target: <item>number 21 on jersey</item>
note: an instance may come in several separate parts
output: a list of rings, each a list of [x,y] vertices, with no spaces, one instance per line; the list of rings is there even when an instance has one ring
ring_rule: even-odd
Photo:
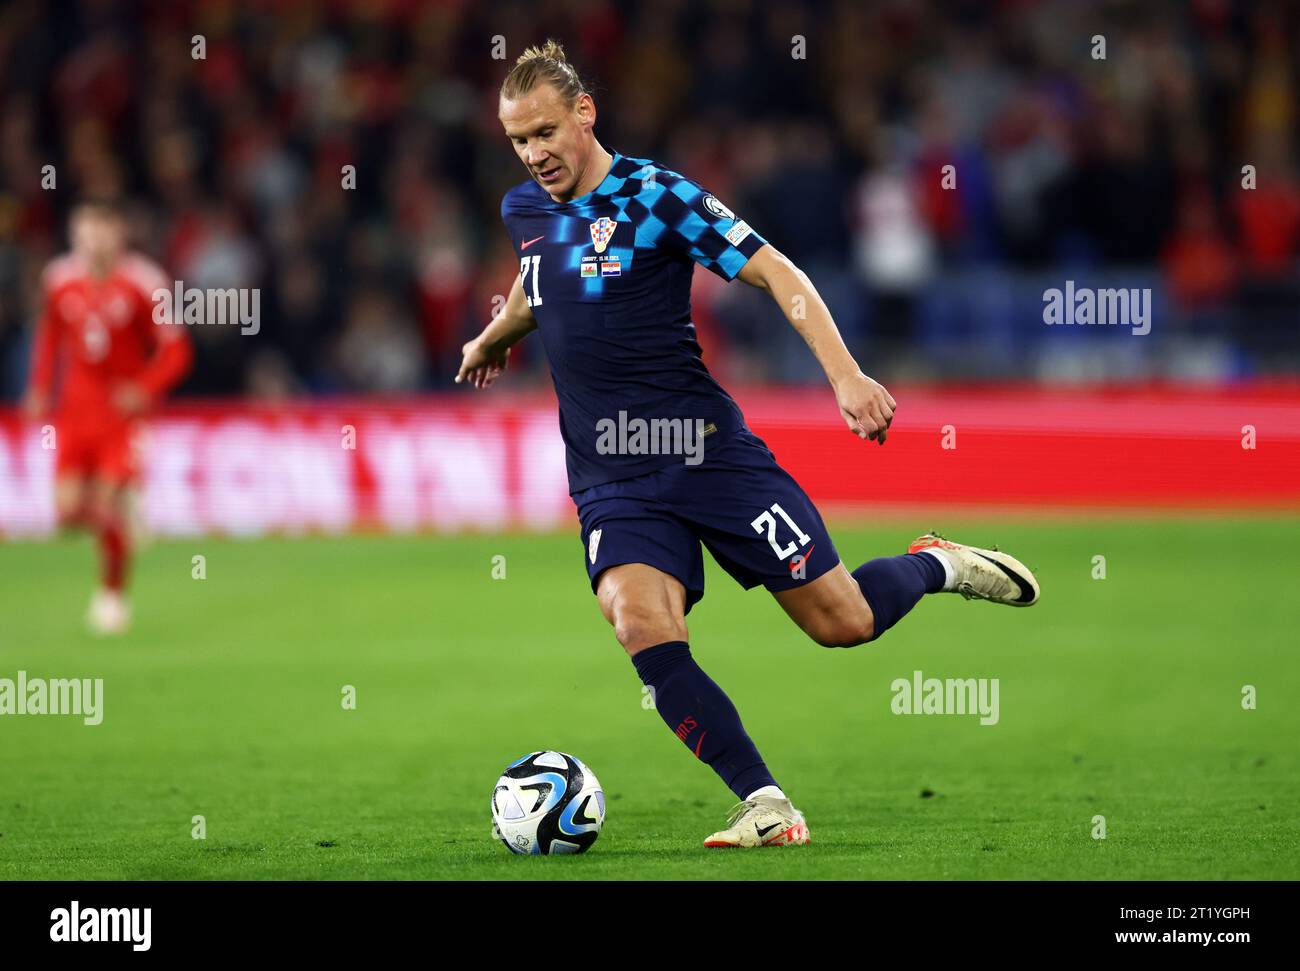
[[[521,257],[520,263],[521,267],[520,275],[521,283],[529,307],[542,306],[542,298],[539,291],[539,278],[541,254],[534,255]],[[530,269],[531,271],[531,288],[530,286]]]

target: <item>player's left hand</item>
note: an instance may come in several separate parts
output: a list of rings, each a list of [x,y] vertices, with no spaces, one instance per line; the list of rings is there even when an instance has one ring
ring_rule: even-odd
[[[150,402],[149,394],[139,385],[128,381],[117,386],[113,392],[113,404],[123,415],[130,416],[140,415],[148,409]]]
[[[892,395],[880,384],[859,371],[850,378],[835,385],[837,403],[850,431],[863,440],[874,440],[883,445],[897,405]]]

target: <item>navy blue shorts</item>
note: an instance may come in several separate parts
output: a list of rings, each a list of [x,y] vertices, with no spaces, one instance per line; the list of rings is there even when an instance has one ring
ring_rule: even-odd
[[[691,467],[683,462],[640,476],[595,486],[573,495],[581,524],[583,548],[593,592],[602,571],[617,565],[641,562],[678,578],[687,590],[687,611],[702,598],[704,590],[703,544],[721,567],[746,589],[762,584],[770,591],[789,590],[815,579],[839,564],[839,557],[816,508],[798,483],[780,466],[762,440],[744,428],[718,443],[705,442],[702,462]]]

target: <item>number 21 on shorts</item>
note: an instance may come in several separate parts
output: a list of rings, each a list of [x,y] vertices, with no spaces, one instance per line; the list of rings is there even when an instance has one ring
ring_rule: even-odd
[[[807,545],[811,537],[801,530],[779,504],[775,502],[752,521],[751,525],[760,535],[766,530],[767,541],[778,558],[783,560],[796,552],[799,547]],[[777,523],[774,513],[788,525],[798,539],[797,543],[792,541],[785,549],[778,544],[776,536]]]

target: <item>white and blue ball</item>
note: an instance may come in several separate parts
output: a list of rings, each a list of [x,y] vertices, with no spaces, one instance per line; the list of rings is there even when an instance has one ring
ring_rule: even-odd
[[[510,764],[497,781],[492,798],[493,833],[512,853],[534,855],[582,853],[597,840],[605,818],[605,797],[598,781],[590,769],[575,757],[556,751],[532,752]]]

